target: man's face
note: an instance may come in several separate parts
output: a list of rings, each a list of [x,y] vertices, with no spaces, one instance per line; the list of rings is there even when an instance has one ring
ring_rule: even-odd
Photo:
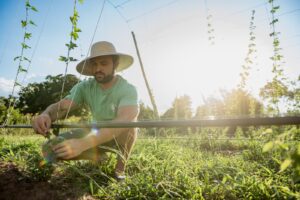
[[[107,83],[111,81],[113,79],[115,70],[114,69],[114,65],[113,61],[112,56],[103,56],[92,59],[90,62],[92,62],[91,63],[93,74],[95,78],[98,83]]]

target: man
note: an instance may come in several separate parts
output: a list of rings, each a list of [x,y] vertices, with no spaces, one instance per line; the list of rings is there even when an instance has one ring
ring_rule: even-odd
[[[95,121],[111,120],[116,121],[136,121],[139,112],[136,88],[120,76],[115,74],[115,72],[121,71],[129,67],[133,62],[133,58],[128,55],[116,52],[115,47],[110,42],[101,41],[92,45],[90,57],[80,62],[76,68],[79,73],[89,76],[95,77],[81,82],[74,86],[69,95],[60,101],[51,105],[40,115],[33,119],[33,127],[36,132],[45,136],[49,130],[52,122],[65,116],[71,110],[75,109],[84,104],[90,107],[93,119]],[[117,177],[123,177],[125,170],[125,166],[137,136],[136,128],[104,128],[100,129],[94,129],[90,130],[82,129],[73,130],[69,132],[58,135],[64,139],[61,142],[51,147],[52,152],[59,160],[82,159],[89,159],[94,161],[98,161],[105,157],[104,151],[113,147],[120,151],[115,169],[115,173]]]

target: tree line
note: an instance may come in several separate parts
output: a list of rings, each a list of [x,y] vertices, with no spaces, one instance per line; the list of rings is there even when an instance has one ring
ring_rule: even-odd
[[[203,97],[203,104],[198,106],[194,113],[192,109],[192,99],[187,95],[179,96],[174,99],[172,105],[159,117],[162,119],[199,119],[211,116],[217,117],[244,116],[255,116],[269,113],[265,105],[246,90],[237,87],[237,88],[230,91],[224,90],[220,90],[220,98],[214,97],[216,96]],[[42,112],[46,107],[60,99],[61,93],[61,86],[63,83],[65,77],[61,74],[53,76],[50,75],[46,77],[45,81],[38,83],[31,83],[26,86],[21,88],[17,97],[0,97],[0,122],[3,123],[7,116],[9,102],[14,98],[15,105],[10,114],[11,119],[11,123],[15,123],[19,122],[22,115],[34,115]],[[287,106],[288,106],[287,113],[299,114],[300,106],[299,102],[300,98],[300,87],[295,84],[293,90],[287,89],[283,98]],[[155,115],[154,110],[140,101],[140,111],[139,120],[148,120],[155,119]],[[65,90],[61,96],[66,96],[73,86],[80,81],[75,75],[66,74]],[[86,107],[71,113],[72,115],[86,117],[88,114]]]

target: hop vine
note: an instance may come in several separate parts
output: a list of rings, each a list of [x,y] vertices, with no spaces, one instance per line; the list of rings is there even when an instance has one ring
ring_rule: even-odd
[[[19,56],[14,57],[14,61],[18,62],[18,66],[17,71],[15,78],[13,87],[12,92],[9,98],[9,105],[7,111],[7,116],[5,121],[4,124],[7,124],[9,120],[11,111],[14,107],[16,102],[16,98],[14,96],[15,88],[19,86],[20,88],[22,85],[19,81],[19,75],[22,73],[27,73],[28,71],[28,66],[27,68],[24,67],[24,63],[28,62],[27,63],[29,67],[30,62],[31,64],[31,60],[25,56],[25,52],[26,50],[32,48],[28,45],[28,41],[32,38],[32,33],[28,30],[31,25],[31,27],[35,27],[37,26],[34,21],[29,18],[30,11],[31,12],[38,12],[38,11],[35,6],[31,5],[30,0],[26,0],[25,5],[25,19],[21,20],[21,26],[24,31],[23,39],[21,43],[21,52]]]
[[[210,44],[210,45],[214,45],[215,44],[215,40],[214,31],[215,31],[212,25],[212,18],[213,18],[212,14],[209,14],[206,19],[207,19],[207,26],[208,40]]]
[[[251,18],[250,22],[249,31],[250,29],[249,38],[248,51],[245,59],[244,60],[245,63],[242,66],[242,71],[240,74],[240,83],[238,84],[238,88],[244,90],[245,90],[246,86],[246,83],[249,77],[249,72],[254,64],[254,60],[257,58],[256,55],[257,50],[255,41],[256,39],[254,31],[256,27],[254,24],[255,12],[255,10],[252,10]]]
[[[77,46],[78,45],[74,42],[79,38],[79,34],[81,31],[81,30],[77,25],[79,17],[79,15],[76,5],[77,7],[77,0],[74,0],[73,14],[70,17],[70,21],[72,25],[72,29],[70,33],[70,39],[69,43],[64,44],[67,48],[67,56],[60,56],[59,59],[60,61],[65,62],[66,65],[64,74],[64,78],[60,95],[60,99],[62,99],[62,98],[64,91],[65,84],[67,76],[68,66],[70,62],[73,62],[78,60],[70,56],[71,50],[74,50]],[[83,2],[83,0],[78,0],[78,2],[82,4]],[[60,103],[58,106],[58,111],[60,110]],[[58,116],[58,112],[57,113]]]
[[[23,65],[25,61],[26,62],[30,63],[31,61],[31,60],[24,56],[25,52],[26,49],[30,49],[31,48],[28,44],[27,41],[31,39],[32,35],[33,34],[29,32],[28,29],[29,26],[36,26],[36,25],[33,21],[29,19],[29,11],[38,12],[38,11],[35,7],[31,5],[29,0],[27,0],[25,4],[26,13],[25,18],[24,20],[21,20],[21,25],[24,30],[24,34],[22,43],[21,44],[21,51],[20,55],[15,57],[14,60],[14,61],[18,61],[18,68],[14,84],[14,89],[16,85],[17,86],[21,86],[21,85],[18,81],[18,77],[20,73],[26,73],[28,72],[28,68],[27,70]],[[12,96],[14,92],[14,90],[13,89]]]
[[[270,12],[271,16],[271,20],[270,24],[272,31],[269,35],[272,39],[273,51],[273,55],[270,59],[272,60],[272,71],[273,77],[271,81],[267,82],[267,84],[262,88],[260,92],[260,96],[263,98],[268,100],[268,111],[274,114],[279,114],[280,110],[279,109],[279,105],[280,99],[286,96],[288,92],[288,88],[285,83],[286,79],[287,80],[284,74],[283,66],[282,65],[284,64],[283,59],[284,58],[282,54],[281,53],[282,49],[280,46],[280,42],[279,37],[280,33],[276,29],[276,25],[279,21],[279,19],[275,17],[276,14],[280,8],[280,6],[276,5],[274,5],[274,0],[269,0],[268,3],[270,4],[271,8]]]
[[[207,1],[205,0],[204,3],[205,1],[205,5],[207,17],[206,16],[207,24],[207,28],[208,40],[210,45],[214,45],[215,43],[215,38],[214,34],[215,30],[212,25],[212,20],[213,16],[214,15],[210,14],[210,11],[207,4]]]
[[[77,25],[79,17],[79,14],[76,7],[77,5],[77,0],[74,0],[73,14],[70,16],[70,20],[72,24],[72,29],[70,35],[70,39],[69,43],[64,44],[67,48],[67,56],[61,56],[60,55],[59,60],[66,63],[66,68],[67,68],[69,63],[72,62],[76,61],[78,60],[70,56],[71,49],[72,50],[73,50],[77,47],[78,47],[76,43],[73,41],[77,41],[78,37],[79,39],[79,34],[81,31],[81,30]],[[79,0],[79,3],[83,4],[83,0]]]

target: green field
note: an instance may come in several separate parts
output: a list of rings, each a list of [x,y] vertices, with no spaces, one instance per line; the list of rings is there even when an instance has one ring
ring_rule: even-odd
[[[41,157],[39,148],[46,139],[36,135],[12,135],[2,134],[0,138],[0,167],[1,178],[13,171],[19,180],[14,183],[10,180],[10,184],[15,184],[15,193],[22,193],[20,182],[24,181],[28,184],[32,184],[31,189],[35,191],[37,187],[47,194],[58,199],[65,199],[69,197],[73,199],[300,199],[300,185],[294,168],[290,167],[280,173],[281,161],[285,159],[285,153],[275,148],[265,153],[261,152],[266,143],[264,139],[252,139],[240,137],[228,138],[223,136],[218,138],[201,137],[197,135],[172,138],[167,137],[161,138],[151,138],[140,135],[129,161],[127,169],[127,179],[121,183],[112,178],[113,168],[116,161],[115,155],[111,154],[106,164],[101,166],[87,161],[77,161],[63,162],[53,166],[40,166]],[[0,194],[5,197],[10,191],[5,192],[3,187]],[[298,145],[297,141],[290,141],[289,146]],[[2,178],[1,184],[5,184],[3,180],[7,180]],[[27,191],[27,195],[34,195]],[[7,188],[12,191],[14,187]]]

